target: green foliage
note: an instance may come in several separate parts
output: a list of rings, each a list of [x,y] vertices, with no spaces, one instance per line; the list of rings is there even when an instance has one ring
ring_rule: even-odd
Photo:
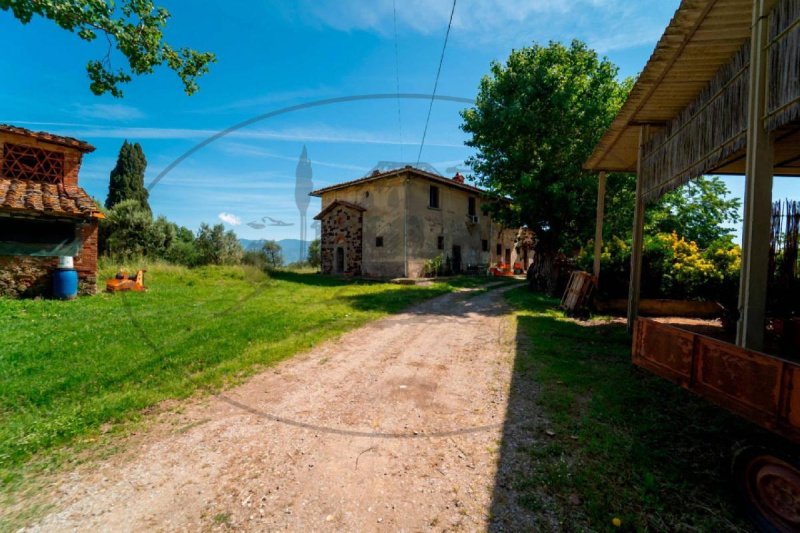
[[[240,243],[234,232],[230,230],[226,232],[222,224],[217,224],[212,227],[205,223],[201,223],[195,242],[195,246],[197,251],[199,264],[231,265],[239,263],[243,255],[243,250]]]
[[[268,268],[277,268],[283,265],[282,251],[280,246],[275,240],[266,240],[263,244],[261,250],[264,255],[266,262]]]
[[[472,136],[466,144],[477,149],[477,154],[468,161],[480,183],[497,199],[488,208],[496,218],[510,226],[526,223],[537,236],[537,250],[571,252],[591,236],[594,226],[596,194],[596,175],[582,169],[582,165],[619,109],[631,86],[630,80],[621,83],[616,80],[618,68],[579,41],[573,41],[569,47],[553,42],[546,47],[537,45],[513,51],[504,64],[492,63],[490,74],[482,78],[475,106],[462,112],[462,129]],[[502,198],[511,198],[511,202],[498,201]]]
[[[548,529],[578,531],[748,531],[734,502],[730,484],[730,448],[738,439],[764,438],[764,432],[670,383],[633,367],[630,361],[630,338],[622,324],[598,321],[582,322],[567,319],[557,308],[558,302],[519,288],[505,294],[516,310],[518,344],[505,433],[512,438],[504,449],[499,469],[509,472],[506,480],[522,508],[534,514],[541,524],[559,524]],[[615,516],[621,519],[622,527],[616,530],[610,522]]]
[[[153,221],[150,212],[144,209],[136,199],[122,200],[108,211],[106,219],[102,220],[101,225],[104,236],[104,251],[116,256],[125,257],[155,255],[154,251],[148,247],[159,240],[157,236],[153,234]]]
[[[741,251],[740,247],[733,243],[731,236],[720,237],[703,250],[697,243],[673,233],[645,235],[643,255],[642,286],[642,296],[652,298],[698,299],[718,301],[731,310],[735,307],[737,298]],[[600,293],[602,297],[619,298],[627,297],[631,250],[630,243],[615,236],[604,244],[601,255]],[[578,257],[578,267],[587,270],[591,270],[593,246],[586,246]]]
[[[60,27],[77,35],[85,41],[94,41],[100,33],[108,43],[106,55],[101,59],[88,61],[87,68],[91,91],[98,96],[108,92],[117,98],[123,95],[120,85],[131,81],[132,76],[151,74],[158,66],[165,66],[174,71],[182,81],[186,93],[192,95],[199,89],[195,79],[207,72],[210,64],[216,60],[213,53],[201,52],[188,48],[175,48],[165,41],[164,31],[171,13],[161,7],[156,7],[151,0],[122,0],[118,3],[111,0],[0,0],[0,9],[11,12],[21,23],[28,24],[35,14],[53,21]],[[111,59],[112,47],[127,60],[128,68],[112,70]]]
[[[314,239],[309,245],[307,255],[307,261],[310,266],[314,268],[319,268],[321,264],[321,243],[319,239]]]
[[[439,276],[443,274],[445,269],[445,263],[444,259],[442,255],[439,255],[424,262],[422,270],[423,277],[435,277]]]
[[[144,184],[144,179],[147,163],[144,153],[139,143],[129,143],[126,139],[120,150],[116,165],[110,174],[109,191],[105,204],[105,208],[112,208],[119,203],[126,200],[136,200],[147,212],[151,211],[148,201],[149,193]]]
[[[702,248],[707,248],[720,239],[731,235],[732,231],[722,225],[728,223],[736,224],[740,221],[738,212],[742,202],[736,198],[728,198],[729,192],[724,182],[717,176],[711,177],[699,177],[680,188],[665,194],[653,208],[648,208],[646,231],[669,233],[675,232],[689,240],[695,242]]]
[[[260,269],[275,269],[283,266],[283,260],[281,247],[275,240],[268,240],[263,243],[261,247],[257,249],[249,249],[244,252],[241,261],[244,264],[253,265]],[[304,266],[299,263],[292,263],[298,268]]]

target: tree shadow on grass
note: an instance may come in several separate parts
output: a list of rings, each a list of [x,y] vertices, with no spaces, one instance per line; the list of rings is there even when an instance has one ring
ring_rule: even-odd
[[[374,284],[385,283],[387,280],[362,278],[358,277],[326,275],[318,273],[306,272],[298,272],[283,270],[275,270],[269,272],[270,277],[274,279],[314,286],[329,287],[338,287],[356,284]]]
[[[512,304],[522,311],[517,318],[516,355],[491,508],[491,531],[524,530],[617,530],[611,519],[620,518],[623,530],[748,530],[739,515],[728,476],[731,445],[745,438],[767,438],[763,431],[661,379],[635,368],[630,361],[630,340],[622,324],[582,323],[564,318],[552,309],[556,302],[521,290],[507,294]]]

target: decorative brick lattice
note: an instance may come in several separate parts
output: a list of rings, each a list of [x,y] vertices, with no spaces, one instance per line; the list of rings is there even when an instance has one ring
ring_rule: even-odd
[[[4,148],[2,170],[4,177],[14,179],[23,179],[58,184],[62,182],[64,171],[64,154],[35,147],[5,143]]]

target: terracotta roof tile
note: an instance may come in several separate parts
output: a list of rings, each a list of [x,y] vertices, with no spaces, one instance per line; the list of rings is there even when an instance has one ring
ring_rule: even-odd
[[[310,196],[321,196],[323,193],[349,187],[357,184],[399,175],[403,173],[407,173],[433,181],[479,194],[486,193],[481,189],[465,183],[456,181],[450,178],[435,174],[416,168],[408,166],[380,173],[376,173],[359,179],[344,182],[319,189],[311,192]]]
[[[100,212],[94,202],[83,189],[77,187],[68,189],[60,185],[29,180],[12,179],[0,177],[0,211],[14,211],[40,213],[67,216],[90,217]]]
[[[336,199],[324,209],[320,213],[313,218],[316,220],[320,220],[329,212],[338,206],[341,206],[361,212],[367,211],[365,210],[367,209],[357,204],[346,201]]]
[[[45,132],[38,132],[15,126],[4,124],[0,124],[0,132],[9,133],[34,138],[42,141],[69,147],[77,149],[84,153],[95,151],[95,147],[84,141],[70,137],[56,135]]]

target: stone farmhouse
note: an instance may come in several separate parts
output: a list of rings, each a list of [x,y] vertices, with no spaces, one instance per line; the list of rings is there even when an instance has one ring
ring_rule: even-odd
[[[373,277],[423,277],[425,263],[439,255],[456,272],[474,271],[481,272],[495,263],[518,263],[521,270],[527,269],[533,257],[528,246],[521,246],[520,230],[506,229],[481,212],[481,204],[484,200],[484,191],[466,183],[460,173],[450,178],[408,166],[383,172],[376,171],[366,177],[315,190],[310,195],[321,198],[321,211],[314,219],[321,221],[321,269],[323,273],[357,275]]]
[[[72,256],[79,279],[79,292],[83,294],[93,293],[96,289],[98,222],[103,215],[92,199],[78,184],[78,176],[83,154],[94,151],[94,146],[79,140],[0,124],[0,241],[0,295],[13,296],[33,296],[47,294],[50,288],[51,273],[58,266],[58,256]]]

